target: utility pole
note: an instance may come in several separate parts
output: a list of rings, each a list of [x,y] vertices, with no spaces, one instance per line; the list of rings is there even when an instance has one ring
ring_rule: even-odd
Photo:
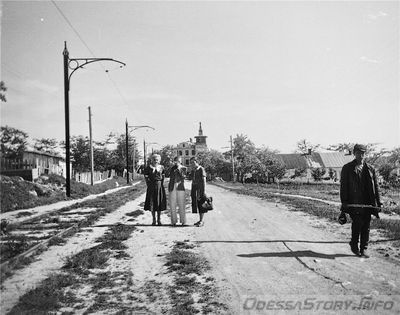
[[[143,140],[144,152],[144,167],[146,167],[146,145],[145,140]]]
[[[230,136],[230,143],[231,155],[232,171],[232,181],[235,182],[235,177],[234,162],[233,149],[233,145],[232,136]]]
[[[129,184],[129,159],[128,142],[128,122],[126,118],[126,163],[127,179],[127,184]]]
[[[69,110],[69,90],[70,88],[68,64],[69,66],[69,53],[67,49],[66,43],[65,41],[65,46],[63,52],[64,74],[64,88],[65,110],[65,138],[66,160],[66,193],[67,197],[70,197],[70,140],[70,133]]]
[[[103,61],[107,61],[114,62],[120,64],[120,67],[127,65],[120,61],[109,58],[69,58],[69,53],[67,47],[66,40],[64,43],[63,57],[64,77],[64,93],[65,125],[65,138],[66,160],[66,196],[70,198],[70,177],[71,173],[70,166],[70,134],[69,103],[69,99],[70,83],[71,77],[74,72],[79,69],[83,69],[87,65],[96,62]],[[69,69],[72,69],[71,73],[69,73]]]
[[[90,144],[90,158],[91,176],[91,186],[95,185],[94,184],[94,157],[93,150],[92,131],[92,123],[91,119],[92,115],[91,112],[91,108],[89,105],[88,109],[89,113],[89,126]]]
[[[133,138],[133,150],[132,157],[133,155],[132,159],[133,163],[132,172],[133,179],[134,179],[136,167],[135,166],[136,163],[135,162],[135,138]]]

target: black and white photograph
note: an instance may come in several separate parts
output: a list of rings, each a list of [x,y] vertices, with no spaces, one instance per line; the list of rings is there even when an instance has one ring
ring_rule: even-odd
[[[330,1],[138,0],[4,0],[0,4],[0,313],[5,315],[76,314],[135,315],[250,314],[400,314],[400,1]]]

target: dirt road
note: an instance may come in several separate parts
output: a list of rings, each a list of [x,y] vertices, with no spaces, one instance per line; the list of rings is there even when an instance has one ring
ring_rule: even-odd
[[[378,252],[385,242],[371,244],[371,259],[362,259],[354,256],[349,249],[350,225],[333,224],[261,199],[237,194],[209,184],[206,191],[214,197],[215,209],[205,215],[205,225],[199,228],[192,225],[198,220],[187,203],[187,226],[170,227],[168,212],[162,214],[163,226],[150,226],[151,215],[147,212],[133,219],[128,213],[138,210],[143,210],[144,194],[107,215],[93,225],[68,240],[66,244],[52,247],[38,256],[35,262],[18,271],[3,283],[1,290],[1,314],[5,313],[15,306],[18,300],[28,289],[36,286],[51,273],[60,271],[67,256],[98,244],[98,239],[108,229],[117,224],[124,226],[132,225],[136,227],[134,233],[124,242],[126,249],[121,248],[108,260],[106,268],[101,270],[88,270],[89,277],[76,278],[76,284],[67,290],[79,296],[79,300],[58,310],[78,314],[113,314],[126,311],[140,311],[155,314],[191,314],[190,310],[211,314],[310,314],[398,314],[400,310],[400,287],[399,262]],[[168,256],[176,246],[178,241],[193,254],[206,257],[212,268],[199,275],[189,274],[183,278],[166,266]],[[108,284],[101,290],[92,280],[107,273]],[[188,298],[192,298],[178,313],[179,303]],[[206,295],[215,286],[221,294]],[[371,239],[377,239],[374,231]]]
[[[196,230],[196,238],[208,260],[212,263],[215,275],[224,288],[226,300],[235,314],[244,314],[258,307],[267,313],[284,309],[289,310],[293,307],[297,312],[300,310],[330,313],[345,313],[364,312],[371,306],[371,313],[397,313],[400,309],[400,265],[394,261],[389,261],[373,249],[383,245],[372,244],[371,259],[356,258],[350,251],[348,243],[350,232],[350,224],[342,226],[314,219],[305,214],[288,210],[285,206],[265,201],[258,198],[236,194],[208,184],[208,193],[214,197],[216,209],[208,214],[205,226]],[[356,311],[361,302],[366,309]],[[349,299],[354,302],[346,304]],[[278,299],[283,303],[277,304]]]

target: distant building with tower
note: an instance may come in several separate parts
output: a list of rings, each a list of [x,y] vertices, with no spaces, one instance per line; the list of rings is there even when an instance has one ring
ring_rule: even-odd
[[[203,132],[201,122],[199,124],[199,128],[198,135],[193,138],[195,138],[195,142],[194,143],[191,137],[189,141],[182,142],[180,143],[175,147],[173,149],[175,156],[181,156],[182,158],[182,164],[185,166],[189,166],[190,162],[190,159],[195,156],[199,152],[201,152],[208,151],[207,142],[206,143],[207,136],[203,135]]]

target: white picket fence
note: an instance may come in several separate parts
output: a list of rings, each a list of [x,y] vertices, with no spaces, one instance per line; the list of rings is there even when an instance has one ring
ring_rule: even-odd
[[[102,181],[115,176],[116,175],[115,170],[111,170],[109,171],[101,172],[96,170],[93,174],[93,179],[94,183]],[[73,177],[77,182],[83,182],[81,183],[91,184],[91,172],[84,172],[82,173],[76,172]]]

